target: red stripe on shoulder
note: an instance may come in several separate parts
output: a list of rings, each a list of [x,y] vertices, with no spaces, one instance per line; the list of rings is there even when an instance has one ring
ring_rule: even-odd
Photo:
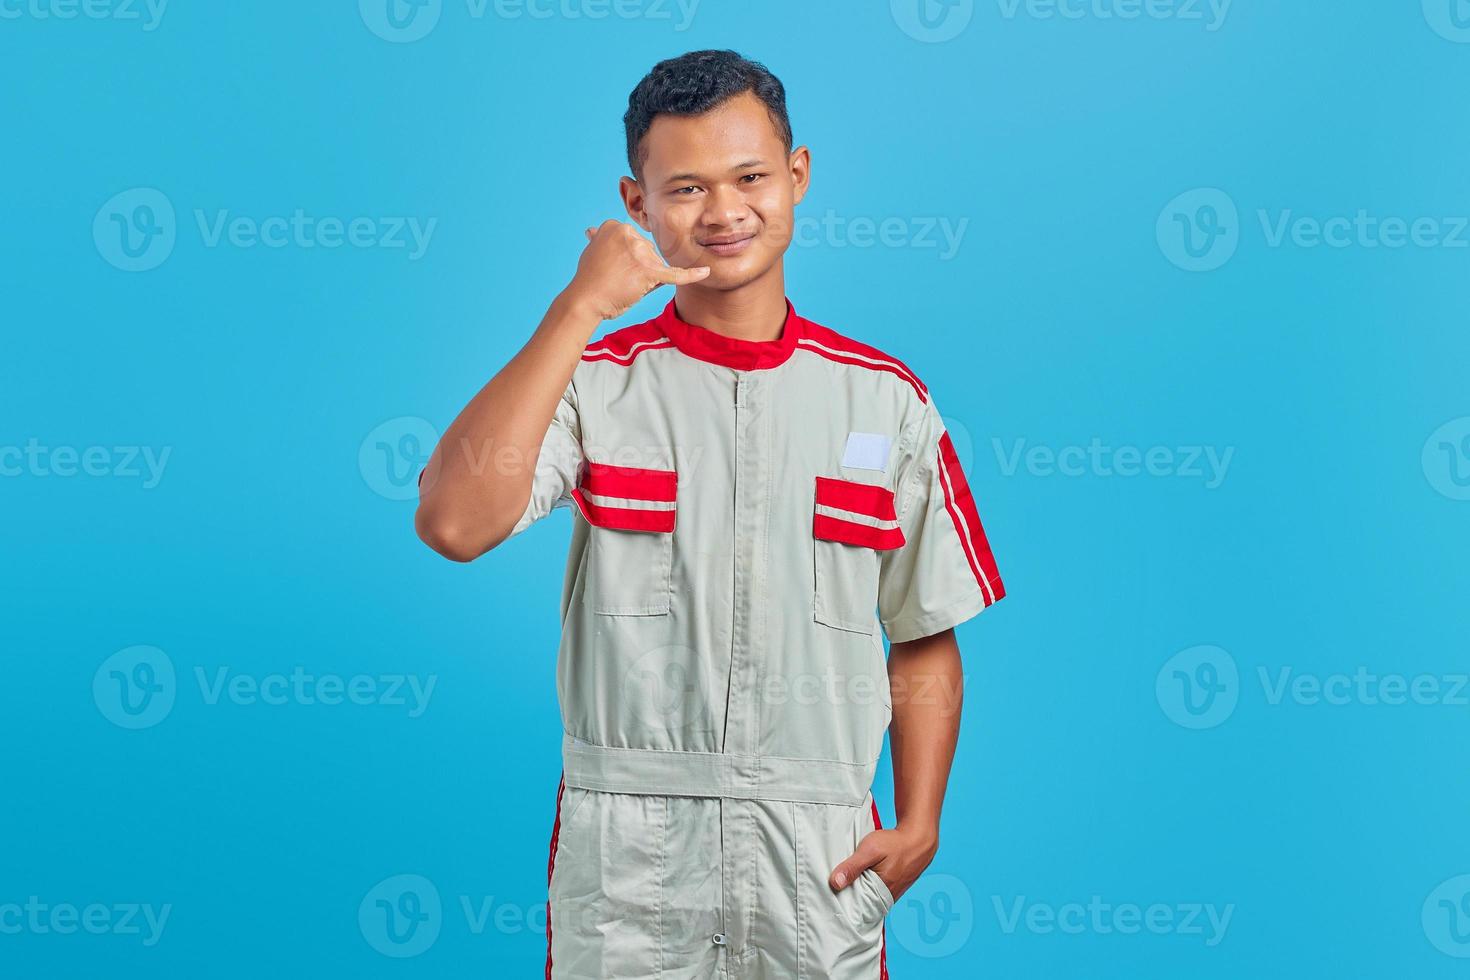
[[[607,360],[626,365],[631,363],[642,351],[673,346],[668,339],[653,321],[649,321],[615,330],[586,347],[582,356],[583,361]]]
[[[797,346],[833,361],[893,374],[908,383],[915,391],[922,402],[928,402],[928,389],[912,370],[900,360],[878,349],[848,337],[821,325],[806,321],[803,335]]]

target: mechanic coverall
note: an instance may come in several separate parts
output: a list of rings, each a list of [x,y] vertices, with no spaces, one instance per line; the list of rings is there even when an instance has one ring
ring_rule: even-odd
[[[878,823],[870,790],[892,708],[881,629],[893,643],[920,638],[956,626],[1005,595],[955,448],[924,384],[897,359],[798,316],[790,304],[780,338],[758,342],[729,338],[681,320],[672,301],[656,319],[612,332],[586,348],[549,427],[518,533],[562,505],[576,514],[563,587],[557,685],[564,727],[563,772],[549,864],[548,980],[732,978],[870,980],[885,978],[884,921],[894,897],[871,869],[838,894],[827,885],[830,872]]]

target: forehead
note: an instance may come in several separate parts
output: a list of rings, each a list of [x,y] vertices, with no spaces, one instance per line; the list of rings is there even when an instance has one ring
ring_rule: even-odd
[[[646,180],[657,182],[661,174],[718,172],[758,158],[769,162],[785,158],[787,147],[767,107],[753,93],[747,92],[728,100],[709,112],[694,116],[664,115],[656,116],[643,140],[643,172]]]

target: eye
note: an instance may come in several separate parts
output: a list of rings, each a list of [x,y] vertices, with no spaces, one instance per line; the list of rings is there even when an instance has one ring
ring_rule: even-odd
[[[759,173],[746,174],[741,178],[741,182],[748,184],[753,183],[767,175]]]
[[[688,195],[697,192],[698,188],[693,185],[677,188],[673,193],[677,195]]]

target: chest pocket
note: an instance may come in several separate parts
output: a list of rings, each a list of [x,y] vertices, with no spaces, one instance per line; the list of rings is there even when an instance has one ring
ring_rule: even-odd
[[[881,553],[904,546],[904,536],[898,523],[893,492],[882,486],[817,476],[814,499],[813,530],[814,564],[814,620],[830,627],[871,635],[874,629]]]
[[[609,615],[649,616],[669,614],[672,589],[673,534],[677,510],[677,476],[676,471],[612,466],[589,461],[585,478],[571,494],[585,520],[591,525],[585,600],[596,614]]]

